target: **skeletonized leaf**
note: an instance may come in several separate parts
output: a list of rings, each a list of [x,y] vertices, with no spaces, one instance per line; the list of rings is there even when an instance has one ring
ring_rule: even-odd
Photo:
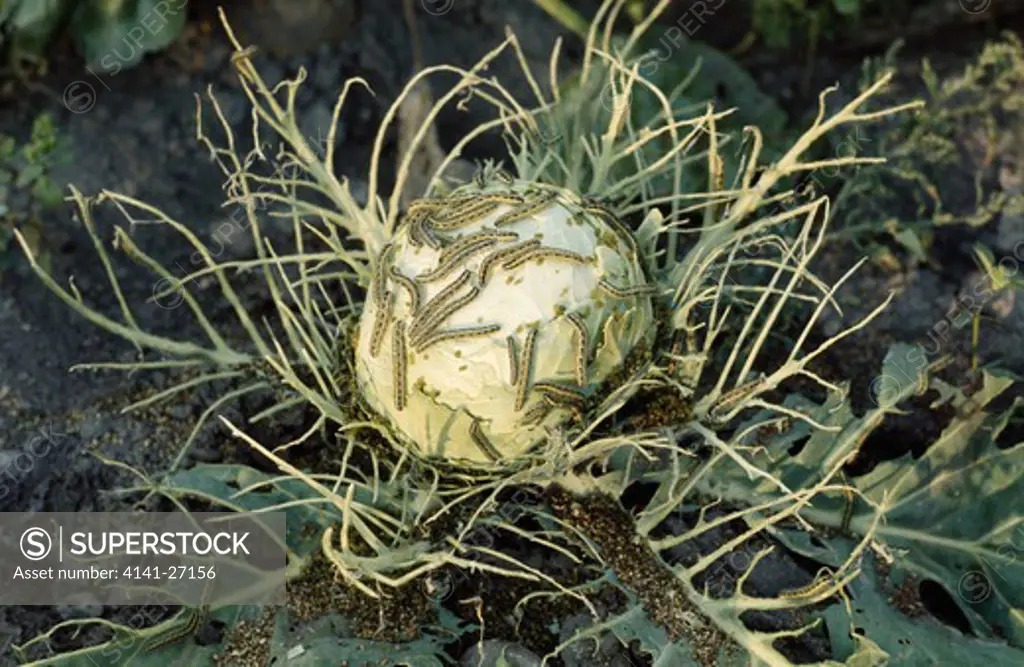
[[[991,667],[1007,667],[1024,664],[1024,651],[998,643],[966,636],[955,629],[940,623],[928,615],[912,618],[892,606],[883,592],[883,580],[876,570],[873,555],[866,563],[861,576],[847,587],[851,600],[851,615],[844,604],[834,604],[820,613],[827,624],[834,654],[841,659],[851,655],[859,641],[865,638],[884,648],[889,662],[873,664],[886,664],[910,667],[930,667],[934,665],[987,665]],[[860,637],[852,633],[853,628],[859,629]],[[851,542],[844,541],[844,547],[848,550]]]
[[[878,529],[879,538],[898,553],[896,565],[943,586],[967,617],[976,633],[992,636],[1002,636],[1018,647],[1024,647],[1024,442],[1000,449],[997,441],[1021,402],[1015,402],[1009,409],[994,414],[983,409],[1013,383],[1011,378],[985,371],[983,387],[971,397],[933,380],[933,384],[952,394],[951,405],[958,413],[919,460],[908,455],[881,464],[854,483],[870,499],[878,502],[887,493],[889,504],[885,524]]]

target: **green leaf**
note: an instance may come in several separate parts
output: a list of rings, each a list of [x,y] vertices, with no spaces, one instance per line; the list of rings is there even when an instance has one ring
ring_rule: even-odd
[[[69,30],[88,66],[99,68],[112,75],[137,64],[145,54],[161,50],[173,42],[179,34],[187,19],[187,0],[84,0],[76,6],[71,18]]]
[[[792,33],[796,30],[798,21],[803,15],[806,10],[804,0],[759,0],[753,3],[752,27],[755,32],[762,37],[769,48],[786,49],[791,45]]]
[[[917,262],[924,263],[928,261],[928,254],[919,234],[913,230],[907,228],[899,229],[895,226],[889,230],[893,237]]]
[[[977,636],[1006,639],[1013,645],[1024,648],[1024,442],[1002,448],[996,443],[1023,401],[1019,399],[1002,412],[992,413],[985,408],[1011,386],[1013,378],[986,370],[981,388],[971,396],[927,374],[928,361],[919,347],[902,344],[893,346],[872,386],[877,408],[857,419],[846,401],[834,396],[823,407],[791,395],[785,404],[838,431],[811,430],[801,422],[771,438],[756,453],[748,454],[749,461],[792,489],[808,488],[847,456],[876,429],[884,417],[923,387],[936,391],[940,397],[932,407],[942,404],[956,414],[937,439],[918,460],[908,455],[882,463],[851,482],[868,501],[883,507],[884,515],[873,536],[894,554],[893,575],[899,578],[911,573],[919,580],[931,580],[944,588],[963,612]],[[781,497],[778,486],[765,477],[751,477],[746,469],[731,461],[717,467],[702,486],[711,493],[753,504]],[[803,514],[808,520],[834,528],[843,526],[862,536],[873,524],[875,510],[859,500],[844,522],[847,501],[840,492],[816,497]],[[798,551],[831,565],[841,562],[829,548],[812,553],[810,546],[793,541]],[[797,454],[790,454],[792,444],[810,434]]]
[[[689,647],[683,639],[677,642],[671,641],[663,627],[653,621],[637,600],[631,599],[632,607],[627,611],[594,627],[594,631],[606,628],[627,647],[635,642],[639,649],[651,657],[655,665],[669,665],[688,666],[697,664]],[[577,636],[577,641],[589,633],[585,631]]]
[[[1009,274],[1002,263],[998,263],[993,253],[981,243],[975,245],[974,252],[976,264],[984,271],[991,282],[993,290],[998,291],[1012,285],[1016,288],[1024,287],[1024,279],[1017,276],[1016,269],[1013,274]]]
[[[116,667],[129,664],[135,667],[164,667],[168,665],[193,665],[197,667],[214,667],[214,659],[224,648],[222,644],[199,645],[194,641],[192,632],[182,633],[186,626],[188,615],[196,611],[189,608],[158,624],[144,629],[136,629],[147,622],[146,612],[141,607],[138,613],[126,619],[127,625],[114,624],[115,638],[105,643],[61,654],[31,663],[33,667]],[[231,626],[242,620],[258,618],[263,610],[257,606],[228,606],[210,610],[209,619]],[[81,629],[98,625],[101,619],[75,619],[61,625],[66,629]],[[41,635],[14,649],[15,655],[24,659],[30,646],[48,641],[46,635]]]
[[[931,381],[957,413],[936,440],[917,461],[909,455],[879,464],[874,470],[855,480],[855,485],[874,503],[887,499],[888,506],[883,524],[878,528],[877,537],[898,554],[893,572],[909,571],[919,579],[929,579],[941,585],[963,611],[975,633],[983,636],[1006,637],[1014,646],[1024,646],[1024,442],[1002,449],[996,442],[1023,401],[1017,399],[1010,408],[993,415],[983,409],[1013,383],[1012,378],[986,371],[982,388],[970,396],[937,380]],[[856,531],[858,518],[855,514],[851,526]]]
[[[19,188],[23,188],[29,186],[42,176],[44,171],[44,165],[37,163],[30,163],[20,170],[14,183],[14,187]]]
[[[820,613],[826,622],[835,659],[846,659],[857,651],[864,651],[863,641],[867,640],[889,656],[886,662],[869,664],[888,664],[903,667],[931,667],[935,665],[986,665],[990,667],[1009,667],[1024,664],[1024,651],[999,643],[981,640],[964,635],[955,629],[942,624],[928,615],[912,618],[890,605],[883,589],[885,581],[876,571],[877,564],[873,555],[868,555],[861,575],[847,586],[851,601],[849,612],[845,604],[833,604]],[[846,539],[846,556],[853,545]],[[859,629],[858,635],[852,632],[853,628]]]
[[[833,0],[833,6],[838,13],[844,16],[851,17],[856,17],[860,15],[861,5],[861,0]]]
[[[43,208],[55,208],[61,205],[63,198],[63,190],[50,178],[44,177],[35,181],[33,185],[32,192],[34,198]]]
[[[53,117],[47,113],[40,113],[33,121],[30,138],[30,143],[26,146],[31,146],[31,155],[36,159],[47,158],[53,153],[57,146],[57,132]]]
[[[318,501],[322,497],[302,480],[269,475],[240,464],[200,464],[172,475],[165,481],[174,494],[202,498],[239,511],[257,511],[264,510],[285,502],[301,500]],[[303,557],[318,549],[323,529],[342,522],[341,514],[331,505],[320,502],[312,502],[286,507],[287,544],[298,556]],[[261,483],[267,484],[239,496],[239,490]]]
[[[728,124],[738,127],[750,124],[757,125],[767,137],[775,136],[785,128],[787,115],[772,97],[761,90],[752,76],[733,59],[703,42],[686,40],[676,43],[661,30],[652,30],[645,39],[643,46],[657,54],[646,60],[640,72],[664,91],[671,91],[690,76],[694,67],[699,67],[698,75],[686,86],[686,96],[690,101],[699,103],[714,99],[718,108],[737,107]],[[648,119],[661,110],[652,94],[637,100],[635,115],[639,119]]]
[[[290,667],[318,667],[336,664],[364,665],[400,665],[410,667],[444,667],[447,663],[444,651],[445,646],[463,634],[467,628],[462,627],[446,636],[423,632],[418,639],[403,643],[396,643],[359,639],[351,636],[346,619],[340,615],[332,614],[317,619],[295,632],[291,632],[289,618],[286,610],[281,610],[278,616],[269,664],[286,664]]]
[[[9,18],[4,28],[10,35],[12,52],[16,54],[27,54],[42,56],[58,30],[67,12],[69,5],[68,0],[16,0],[9,10]]]
[[[16,143],[13,137],[8,135],[0,134],[0,162],[5,162],[14,157],[16,149]]]

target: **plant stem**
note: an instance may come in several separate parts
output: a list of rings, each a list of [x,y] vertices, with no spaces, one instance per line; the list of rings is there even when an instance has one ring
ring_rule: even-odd
[[[564,27],[572,32],[581,39],[586,39],[589,26],[588,22],[578,13],[564,2],[564,0],[535,0],[536,4]]]

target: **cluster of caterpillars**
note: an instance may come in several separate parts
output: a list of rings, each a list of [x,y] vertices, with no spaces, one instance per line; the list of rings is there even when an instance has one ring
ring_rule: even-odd
[[[403,410],[407,400],[407,356],[410,351],[419,353],[443,341],[489,336],[501,330],[497,324],[442,330],[442,322],[476,298],[496,267],[513,269],[531,261],[547,258],[578,264],[592,263],[596,259],[563,249],[543,246],[539,239],[522,240],[509,226],[540,213],[558,200],[557,192],[529,188],[521,194],[513,191],[418,199],[411,204],[402,223],[413,246],[425,246],[439,252],[437,266],[414,277],[404,275],[393,263],[394,245],[389,243],[381,252],[373,277],[372,297],[379,308],[372,326],[370,352],[376,357],[390,329],[391,333],[396,410]],[[555,408],[568,408],[579,414],[585,402],[590,335],[582,318],[573,312],[563,315],[574,329],[575,364],[574,385],[530,381],[538,328],[530,328],[520,350],[514,336],[507,336],[510,382],[516,389],[516,411],[524,410],[531,389],[541,394],[541,398],[524,416],[525,424],[538,424]],[[610,211],[594,200],[584,198],[578,205],[581,213],[601,216],[636,251],[635,240]],[[625,299],[650,294],[648,286],[620,288],[603,279],[598,285],[615,298]],[[479,421],[474,421],[470,435],[487,457],[496,461],[500,454],[485,438]],[[497,212],[503,205],[511,208],[493,221],[492,226],[448,239],[444,236],[462,230]],[[423,301],[421,286],[447,278],[460,269],[459,275],[432,299]],[[412,318],[407,325],[394,317],[398,290],[405,293]],[[475,272],[464,268],[469,257],[488,251]]]

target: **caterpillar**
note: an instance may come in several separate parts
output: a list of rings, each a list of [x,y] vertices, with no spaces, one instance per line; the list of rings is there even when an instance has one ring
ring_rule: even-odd
[[[429,225],[429,213],[425,212],[418,215],[415,219],[410,222],[410,227],[409,236],[414,245],[419,246],[427,246],[434,250],[438,250],[442,246],[440,239],[434,234]]]
[[[786,590],[779,593],[777,597],[785,599],[803,599],[814,598],[836,583],[835,577],[831,573],[827,573],[823,576],[819,575],[809,584],[805,586]]]
[[[506,339],[509,363],[510,384],[516,386],[518,382],[518,374],[519,370],[518,363],[518,359],[516,353],[516,341],[514,336],[509,335]]]
[[[953,358],[951,354],[945,356],[926,366],[919,371],[917,379],[916,392],[916,396],[922,396],[927,392],[930,382],[931,377],[943,370],[952,363]]]
[[[861,433],[860,432],[851,444],[850,449],[852,453],[847,463],[854,461],[859,454],[860,450],[867,438],[871,435],[872,431],[871,429],[864,429]]]
[[[639,251],[636,240],[633,234],[608,207],[591,197],[583,197],[582,202],[581,209],[586,212],[599,217],[619,235],[627,244],[635,256],[639,256]]]
[[[534,182],[527,185],[524,191],[527,197],[546,196],[557,196],[558,193],[535,182]]]
[[[623,299],[641,296],[648,296],[657,293],[657,288],[652,285],[641,285],[631,286],[627,288],[621,288],[614,285],[602,277],[598,284],[600,288],[617,298]]]
[[[460,289],[468,282],[471,276],[470,271],[465,271],[456,279],[422,307],[418,316],[414,319],[409,332],[411,335],[415,335],[424,325],[428,318],[431,318],[438,308],[451,298]]]
[[[571,389],[561,385],[555,385],[552,383],[538,383],[533,386],[542,391],[542,403],[552,409],[560,408],[570,410],[578,421],[583,421],[585,416],[582,408],[587,396],[580,394],[575,394]],[[557,386],[557,390],[552,388]]]
[[[549,257],[579,264],[587,264],[593,261],[592,259],[580,254],[570,251],[558,248],[546,247],[537,247],[515,257],[505,262],[502,266],[507,269],[514,269],[528,261]]]
[[[540,212],[549,206],[557,197],[556,193],[550,192],[542,195],[533,201],[527,201],[522,203],[511,211],[498,218],[494,223],[495,227],[499,227],[515,223],[530,217]]]
[[[142,651],[148,653],[170,644],[174,643],[188,636],[196,633],[205,626],[208,616],[208,607],[204,606],[196,608],[190,608],[182,611],[181,615],[187,617],[184,624],[170,629],[155,636],[147,639]]]
[[[513,206],[517,206],[523,204],[524,198],[520,195],[513,193],[492,193],[488,194],[482,195],[479,198],[486,201],[497,204],[501,204]]]
[[[536,326],[531,328],[526,337],[520,357],[519,370],[516,386],[516,394],[515,411],[521,411],[525,404],[526,400],[533,360],[533,349],[538,333],[538,329]]]
[[[394,400],[397,411],[401,411],[405,408],[407,388],[407,366],[405,336],[405,323],[399,320],[395,326],[392,342]]]
[[[486,282],[493,267],[499,262],[512,259],[519,256],[519,254],[540,247],[541,243],[538,239],[530,239],[498,250],[487,256],[480,264],[479,269],[480,283],[482,284]]]
[[[423,241],[421,237],[421,232],[418,228],[420,221],[426,216],[425,209],[419,209],[414,211],[410,209],[403,218],[401,228],[408,228],[408,233],[411,243],[415,246],[423,246]]]
[[[763,376],[752,381],[742,384],[720,396],[709,408],[708,413],[712,418],[717,420],[724,412],[726,412],[736,404],[759,389],[764,379]]]
[[[844,510],[839,531],[846,536],[850,534],[849,528],[853,515],[856,502],[856,498],[852,490],[846,489],[848,490],[844,490],[845,502]]]
[[[463,265],[465,259],[474,253],[492,246],[499,242],[493,239],[481,239],[472,244],[465,245],[457,252],[449,256],[446,260],[442,259],[440,264],[433,269],[424,272],[417,276],[418,280],[425,282],[431,282],[442,279],[450,274],[456,269]]]
[[[580,202],[580,206],[583,210],[603,216],[610,216],[614,217],[614,215],[610,208],[601,201],[598,197],[591,195],[584,195],[579,198]]]
[[[429,222],[435,229],[448,231],[467,226],[489,215],[499,208],[501,203],[483,198],[479,198],[464,205],[452,207],[441,213],[435,212],[429,217]]]
[[[389,274],[400,286],[404,288],[410,299],[410,307],[412,316],[416,316],[421,306],[421,299],[418,287],[415,281],[401,273],[396,266],[392,266],[389,270]]]
[[[497,324],[457,329],[445,331],[437,331],[419,339],[414,346],[414,351],[420,352],[437,343],[455,339],[466,338],[472,338],[488,336],[499,331],[501,327]]]
[[[473,286],[467,293],[440,306],[431,317],[428,321],[426,321],[414,335],[412,340],[413,344],[418,346],[425,336],[431,333],[449,316],[475,299],[479,293],[479,287]]]
[[[382,249],[377,262],[372,279],[374,284],[374,297],[379,305],[385,304],[386,299],[386,277],[387,275],[386,268],[390,260],[395,247],[393,243],[387,243]]]
[[[391,323],[392,317],[392,310],[394,306],[394,292],[386,292],[386,298],[385,305],[381,306],[376,314],[371,332],[371,339],[370,352],[372,357],[376,357],[384,337]]]
[[[581,386],[587,386],[587,372],[589,345],[589,333],[583,320],[577,313],[568,313],[565,318],[571,323],[575,330],[576,351],[575,358],[575,376],[577,384]]]
[[[764,425],[757,428],[754,438],[754,444],[760,446],[765,446],[769,438],[774,434],[781,434],[787,431],[792,426],[792,418],[788,415],[778,420]]]
[[[502,169],[498,169],[495,175],[497,179],[506,185],[510,186],[514,184],[514,178],[509,173]]]
[[[542,396],[541,400],[539,401],[526,412],[522,420],[523,425],[533,426],[538,424],[544,420],[556,406],[555,402],[548,396]]]
[[[519,235],[513,232],[502,232],[495,230],[484,230],[468,234],[459,238],[442,251],[439,258],[439,263],[444,263],[454,255],[460,253],[468,246],[472,246],[485,240],[492,240],[496,242],[501,242],[518,241]]]
[[[426,197],[415,200],[408,207],[409,214],[418,209],[435,210],[467,203],[477,199],[477,195],[459,195],[461,196],[443,197]]]
[[[483,432],[479,420],[474,419],[470,427],[470,432],[471,439],[487,457],[493,461],[497,461],[502,458],[500,453],[488,439]]]
[[[580,389],[561,384],[545,381],[534,383],[533,388],[538,391],[555,399],[571,405],[578,405],[587,401],[587,395]]]

